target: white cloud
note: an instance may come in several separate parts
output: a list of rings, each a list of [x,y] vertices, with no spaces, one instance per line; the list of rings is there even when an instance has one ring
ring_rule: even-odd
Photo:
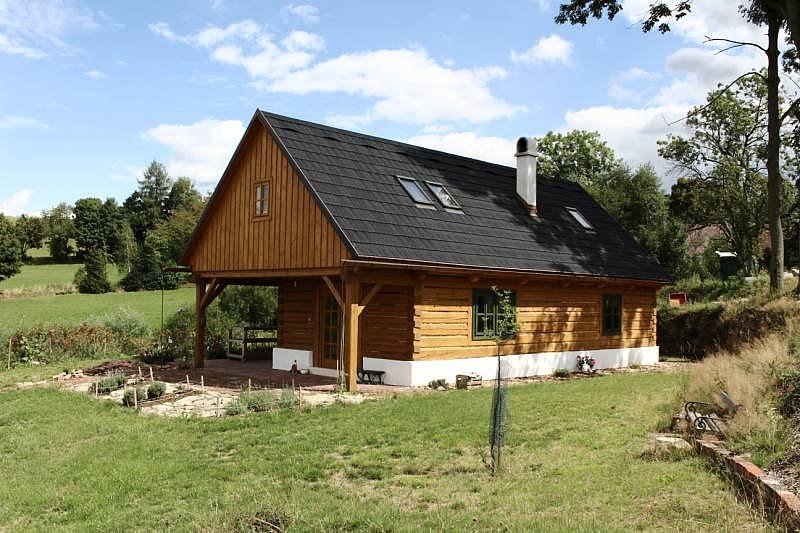
[[[565,65],[571,65],[574,46],[572,42],[564,39],[556,34],[552,34],[549,36],[540,38],[534,46],[522,52],[511,51],[511,62],[518,63],[538,64],[543,63],[561,63]]]
[[[110,179],[114,181],[125,182],[136,182],[143,174],[145,167],[132,165],[128,165],[123,167],[118,171],[111,174]]]
[[[188,125],[174,124],[162,124],[148,130],[142,135],[145,139],[165,145],[172,151],[167,167],[172,176],[188,176],[201,184],[215,183],[220,177],[246,127],[238,120],[220,120],[213,118],[208,118]]]
[[[86,76],[91,79],[98,80],[107,78],[106,74],[99,70],[90,70],[86,72]]]
[[[522,108],[510,104],[494,96],[489,89],[488,81],[508,75],[504,69],[494,66],[483,68],[461,69],[448,68],[431,58],[424,49],[393,49],[341,55],[332,59],[318,63],[306,69],[294,71],[270,83],[258,84],[263,90],[303,95],[316,92],[340,92],[377,100],[367,112],[354,115],[343,114],[330,116],[328,121],[350,127],[380,119],[423,124],[441,121],[458,121],[481,122],[510,116]]]
[[[740,2],[729,0],[704,0],[692,3],[691,13],[677,21],[670,21],[671,31],[684,38],[687,42],[698,43],[703,42],[707,36],[762,43],[766,45],[766,30],[749,23],[739,13]],[[625,0],[622,13],[629,22],[639,25],[648,17],[649,7],[654,0]],[[652,31],[657,33],[657,28]]]
[[[293,15],[307,22],[313,23],[319,21],[319,9],[315,6],[307,4],[290,4],[284,7],[284,11],[289,14]]]
[[[76,51],[63,40],[65,36],[74,30],[90,30],[98,27],[98,20],[108,18],[101,12],[94,12],[69,0],[0,0],[0,53],[18,55],[31,59],[40,59],[48,56],[48,50],[53,49],[68,53]]]
[[[46,129],[50,129],[50,126],[38,119],[30,117],[11,115],[0,115],[0,129],[12,129],[25,128]]]
[[[657,140],[662,139],[669,133],[684,133],[682,122],[671,126],[669,123],[684,116],[689,108],[685,106],[670,105],[639,108],[618,108],[610,106],[600,106],[567,112],[565,116],[565,124],[562,130],[580,129],[598,132],[621,157],[631,164],[636,165],[646,162],[652,162],[663,175],[667,167],[666,162],[657,155]]]
[[[440,134],[433,133],[417,135],[406,140],[408,143],[477,159],[514,167],[515,163],[514,154],[515,140],[493,136],[482,136],[474,132],[468,131],[466,132],[456,132]]]
[[[0,198],[0,214],[4,214],[10,216],[18,216],[25,213],[31,197],[33,193],[33,191],[29,189],[22,189],[17,191],[10,196],[4,198]]]
[[[660,74],[647,71],[643,69],[635,67],[611,76],[609,83],[609,97],[631,102],[640,102],[651,95],[656,89],[651,82],[660,78]]]
[[[183,35],[176,34],[167,23],[161,22],[148,25],[150,30],[170,41],[186,44],[194,47],[209,49],[211,58],[219,62],[243,67],[251,77],[274,79],[285,75],[294,70],[306,67],[312,62],[316,53],[324,48],[324,39],[318,35],[302,31],[293,31],[279,43],[274,42],[273,37],[264,31],[261,25],[251,20],[243,20],[224,27],[210,25],[194,33]]]

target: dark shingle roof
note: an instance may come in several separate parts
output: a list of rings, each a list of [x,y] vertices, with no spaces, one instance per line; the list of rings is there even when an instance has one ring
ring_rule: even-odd
[[[261,113],[277,135],[338,225],[357,257],[426,262],[437,264],[628,278],[661,281],[669,279],[659,264],[577,184],[538,177],[539,216],[531,217],[515,195],[516,169],[268,113]],[[397,174],[443,183],[464,209],[462,213],[417,208],[397,180]],[[582,229],[566,210],[567,206],[577,208],[594,227],[593,233]]]

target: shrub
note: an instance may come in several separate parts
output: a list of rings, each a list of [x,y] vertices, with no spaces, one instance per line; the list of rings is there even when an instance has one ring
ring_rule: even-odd
[[[116,356],[135,353],[131,344],[131,340],[115,333],[109,329],[99,325],[83,323],[77,326],[66,326],[62,325],[40,326],[16,331],[11,336],[11,360],[13,364],[34,362],[53,363],[67,357],[84,358],[104,357],[112,354]]]
[[[105,253],[101,251],[91,250],[86,254],[84,266],[78,269],[75,275],[74,282],[80,293],[93,294],[107,293],[112,290],[111,286],[107,278]]]
[[[242,402],[239,398],[235,398],[226,405],[225,410],[225,414],[229,416],[233,416],[242,415],[248,412],[248,409],[244,402]]]
[[[295,396],[294,391],[291,387],[283,387],[281,393],[280,397],[278,400],[278,407],[282,409],[294,409],[296,406],[296,400]]]
[[[147,386],[147,399],[155,399],[159,398],[165,394],[166,390],[166,384],[160,381],[156,381]]]
[[[173,290],[178,288],[183,278],[175,273],[164,272],[162,267],[166,266],[156,246],[147,238],[132,263],[131,271],[121,280],[121,285],[125,291],[154,290]]]
[[[249,411],[256,412],[262,412],[267,411],[274,407],[278,402],[273,394],[269,391],[256,391],[243,393],[239,396],[239,400],[242,401]]]
[[[277,315],[277,292],[275,288],[271,287],[247,286],[230,286],[225,288],[219,297],[219,309],[223,314],[234,322],[241,324],[265,325],[274,323]]]
[[[433,389],[437,389],[441,387],[447,388],[447,380],[443,378],[438,378],[440,379],[431,380],[428,385],[429,388]]]
[[[193,307],[182,307],[166,320],[161,336],[164,345],[160,346],[156,343],[140,356],[144,362],[146,357],[155,364],[156,362],[179,361],[190,361],[193,355],[195,346],[196,313]],[[217,305],[210,305],[206,312],[206,351],[209,356],[225,354],[228,327],[235,326],[236,322],[223,314]]]
[[[127,376],[121,372],[116,374],[103,378],[97,382],[90,384],[88,391],[91,393],[107,394],[124,386],[127,382]]]
[[[553,372],[553,376],[559,378],[565,378],[570,376],[570,370],[565,368],[558,368]]]
[[[106,314],[97,319],[98,323],[115,333],[129,339],[147,337],[150,333],[150,329],[142,314],[127,307],[121,307],[114,311]]]
[[[143,387],[134,387],[126,390],[123,396],[122,404],[126,406],[131,407],[135,406],[137,402],[140,402],[148,398],[147,393],[147,388]]]

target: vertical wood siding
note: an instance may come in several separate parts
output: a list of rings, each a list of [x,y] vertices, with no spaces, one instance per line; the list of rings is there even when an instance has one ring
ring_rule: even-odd
[[[654,346],[656,342],[655,288],[574,288],[542,283],[515,287],[517,302],[517,320],[521,327],[517,339],[502,346],[501,353],[505,354],[584,350],[610,348]],[[472,287],[457,287],[432,283],[417,288],[415,296],[414,325],[414,360],[484,356],[496,353],[493,340],[472,340]],[[602,322],[601,307],[604,293],[617,293],[622,295],[622,335],[605,337],[601,332]]]
[[[413,321],[413,287],[384,286],[374,297],[362,313],[360,330],[362,335],[361,346],[361,356],[399,360],[410,360],[413,347],[412,325]],[[362,292],[366,293],[370,286],[366,286]]]
[[[188,259],[189,266],[196,272],[246,271],[251,270],[339,267],[349,255],[343,242],[268,132],[259,124],[250,131],[229,175],[209,211],[202,230]],[[263,181],[269,182],[269,216],[255,217],[255,184]]]
[[[278,286],[278,346],[284,348],[315,351],[316,347],[316,337],[318,333],[318,322],[316,314],[318,293],[321,283],[317,280],[303,280],[298,282],[290,281],[282,283]]]

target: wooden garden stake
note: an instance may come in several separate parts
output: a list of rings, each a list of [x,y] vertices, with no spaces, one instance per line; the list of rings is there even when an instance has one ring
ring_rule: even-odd
[[[137,387],[134,387],[133,390],[134,404],[134,408],[138,408],[138,402]]]
[[[8,345],[7,363],[7,367],[10,371],[11,365],[12,343],[12,339],[10,336],[9,338]]]
[[[186,376],[186,380],[187,388],[190,388],[190,383],[188,373]]]
[[[137,367],[138,371],[139,379],[141,380],[143,377],[142,371],[140,366]]]
[[[248,392],[251,392],[252,387],[251,378],[248,378]]]
[[[204,393],[205,393],[204,381],[204,377],[201,375],[200,379],[201,383],[201,392]]]
[[[152,367],[149,367],[149,371],[150,377],[151,382],[154,382],[154,376]]]

